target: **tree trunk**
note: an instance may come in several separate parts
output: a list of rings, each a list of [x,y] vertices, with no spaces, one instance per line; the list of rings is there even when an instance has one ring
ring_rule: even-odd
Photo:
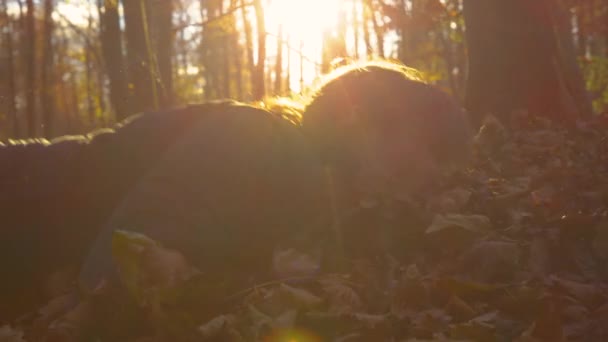
[[[371,8],[367,4],[367,0],[363,0],[363,20],[362,24],[363,32],[363,38],[366,49],[366,55],[367,59],[373,59],[373,49],[371,45],[370,37],[369,24],[373,15]]]
[[[93,71],[93,67],[91,57],[91,51],[92,47],[88,42],[85,46],[85,76],[87,105],[87,109],[89,124],[90,129],[96,128],[97,124],[94,101],[93,86]],[[89,24],[88,29],[90,33],[93,18],[89,17]]]
[[[35,18],[34,14],[35,10],[35,6],[33,0],[26,0],[27,8],[25,23],[26,37],[24,41],[24,54],[26,74],[25,77],[25,86],[26,102],[25,106],[26,110],[27,128],[27,133],[28,137],[34,137],[37,135],[36,104],[36,69],[35,46],[36,48]]]
[[[278,29],[277,40],[277,54],[275,68],[275,76],[274,93],[277,95],[283,95],[283,89],[282,85],[283,79],[282,75],[283,65],[282,67],[283,61],[283,28],[281,24]]]
[[[239,43],[239,32],[236,25],[237,20],[235,15],[231,14],[232,18],[231,23],[231,33],[232,55],[234,59],[233,63],[235,67],[235,75],[234,79],[236,91],[236,96],[237,100],[244,100],[243,81],[243,60],[242,51],[241,47]],[[231,9],[235,9],[237,5],[237,0],[231,0]]]
[[[346,49],[346,32],[347,28],[346,17],[346,12],[342,11],[338,14],[337,29],[337,34],[333,34],[329,29],[324,31],[323,36],[323,45],[321,61],[321,73],[328,73],[332,68],[332,63],[338,58],[346,58],[348,55]]]
[[[160,106],[167,107],[174,103],[173,84],[173,69],[172,62],[174,37],[172,21],[173,11],[172,1],[160,0],[154,2],[154,8],[156,28],[156,52],[160,82],[159,86],[160,92]]]
[[[287,53],[286,69],[285,86],[286,84],[285,88],[286,90],[285,92],[288,96],[291,92],[291,60],[292,50],[290,46],[288,44]],[[290,42],[290,38],[288,34],[286,41],[286,42]]]
[[[572,122],[575,117],[591,115],[589,102],[577,89],[585,89],[574,70],[578,69],[574,59],[568,57],[572,36],[565,31],[564,22],[557,16],[561,10],[555,0],[546,0],[530,2],[526,0],[464,0],[464,14],[467,28],[466,33],[469,55],[469,73],[465,98],[465,104],[476,124],[480,124],[486,114],[494,114],[506,121],[513,110],[526,110],[535,115],[543,115],[559,121]]]
[[[150,46],[146,12],[145,0],[122,0],[123,5],[127,43],[128,68],[131,81],[133,85],[132,110],[136,112],[140,112],[158,108],[158,99],[155,89],[155,79],[152,77],[154,68],[153,59],[151,54],[152,50]]]
[[[353,56],[357,61],[359,58],[359,22],[358,18],[357,1],[352,1],[352,17],[353,41],[353,47],[354,51]]]
[[[42,53],[42,66],[40,72],[41,96],[42,118],[43,132],[45,137],[49,138],[53,136],[54,112],[55,107],[54,102],[54,91],[53,72],[54,68],[53,64],[53,50],[52,39],[54,27],[53,22],[52,15],[54,8],[53,0],[44,0],[44,35]]]
[[[105,96],[104,81],[105,71],[106,73],[105,66],[103,60],[103,56],[100,56],[100,51],[96,50],[96,54],[98,58],[96,58],[96,67],[94,71],[94,76],[96,84],[96,95],[98,102],[99,109],[100,119],[99,125],[106,126],[108,122],[106,114]],[[88,34],[93,34],[92,30],[93,16],[93,9],[89,6],[89,30]],[[102,0],[97,0],[98,20],[99,29],[101,32],[101,16],[99,11],[102,7]],[[94,46],[89,46],[91,49],[100,49],[99,44]],[[86,41],[90,42],[89,40]]]
[[[232,35],[235,33],[230,30],[233,25],[231,23],[225,27],[227,28],[222,28],[221,41],[221,46],[223,55],[221,60],[222,70],[222,98],[232,98],[231,83],[232,78],[231,71],[231,64],[232,58],[230,58],[234,52],[230,50],[232,50]],[[222,3],[220,3],[220,14],[222,17],[226,16]],[[231,20],[232,16],[230,13],[224,20]]]
[[[13,34],[14,27],[12,19],[8,15],[7,0],[2,0],[2,15],[6,20],[6,24],[8,29],[4,30],[4,41],[6,45],[7,63],[6,61],[7,75],[6,74],[7,81],[7,92],[6,107],[9,120],[13,131],[8,135],[19,139],[20,135],[19,125],[17,116],[16,97],[16,86],[14,69],[15,67],[14,57]]]
[[[459,86],[455,78],[453,71],[455,67],[455,54],[454,50],[453,45],[449,37],[451,28],[449,21],[442,26],[439,32],[437,32],[437,36],[441,45],[445,62],[446,63],[447,75],[451,92],[454,97],[460,98]]]
[[[80,120],[79,111],[79,102],[78,86],[77,81],[75,75],[70,76],[70,94],[69,111],[68,109],[69,117],[68,128],[70,129],[69,134],[75,134],[81,131],[82,125]]]
[[[399,38],[397,56],[399,60],[405,64],[410,64],[408,56],[409,50],[406,45],[409,41],[408,34],[408,29],[406,23],[408,19],[408,14],[406,8],[406,0],[398,0],[396,4],[400,18],[401,19],[397,21]]]
[[[255,0],[253,1],[256,16],[258,40],[257,63],[254,70],[252,79],[253,83],[253,101],[262,100],[266,93],[264,75],[265,77],[266,44],[266,28],[265,24],[264,11],[261,0]]]
[[[252,88],[255,81],[255,68],[253,46],[252,28],[248,17],[247,16],[248,11],[245,5],[245,0],[241,0],[241,11],[242,17],[245,36],[246,56],[247,62],[247,66],[249,70],[250,78],[250,87]]]
[[[373,6],[373,0],[368,0],[367,4],[369,8],[371,15],[370,15],[375,35],[376,35],[377,53],[380,58],[384,58],[385,54],[384,49],[384,34],[383,29],[378,22],[377,15],[376,17],[376,12]]]
[[[216,99],[223,96],[222,91],[222,85],[220,81],[221,75],[220,75],[222,60],[220,41],[222,32],[221,26],[211,24],[203,27],[203,37],[201,50],[204,68],[205,88],[205,97],[207,100]],[[216,20],[221,10],[220,1],[216,0],[212,1],[203,1],[201,3],[201,11],[204,21],[210,22]]]
[[[109,80],[110,100],[114,110],[117,122],[132,114],[127,84],[125,62],[123,57],[122,38],[122,33],[120,27],[118,8],[118,0],[103,0],[103,11],[101,11],[100,20],[101,27],[100,34],[101,45],[104,58],[105,66]]]
[[[575,11],[576,15],[577,31],[577,51],[579,56],[585,56],[587,49],[587,35],[588,15],[587,8],[588,6],[584,3],[582,3],[577,6]]]
[[[180,29],[178,36],[176,56],[177,62],[177,70],[182,70],[177,74],[180,75],[183,70],[184,75],[187,75],[189,60],[188,42],[185,35],[185,29]],[[179,25],[181,27],[187,25],[187,11],[180,9],[181,15],[180,14]]]

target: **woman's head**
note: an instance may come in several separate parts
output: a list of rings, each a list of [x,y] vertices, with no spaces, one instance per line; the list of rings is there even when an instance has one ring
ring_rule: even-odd
[[[453,164],[460,164],[468,158],[471,134],[465,113],[448,95],[433,86],[426,84],[415,70],[393,62],[367,62],[338,68],[324,79],[313,91],[311,97],[304,110],[302,126],[305,133],[318,149],[326,162],[343,171],[350,170],[358,183],[370,182],[383,184],[362,184],[377,190],[377,186],[400,188],[405,191],[414,190],[434,179],[434,175]]]

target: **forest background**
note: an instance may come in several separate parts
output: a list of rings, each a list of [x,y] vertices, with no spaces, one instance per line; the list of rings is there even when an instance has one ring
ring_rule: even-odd
[[[75,134],[110,125],[134,113],[171,107],[178,104],[225,98],[254,102],[268,96],[298,96],[321,75],[329,71],[335,61],[350,60],[395,59],[422,71],[427,80],[455,96],[470,110],[486,98],[480,89],[499,93],[491,86],[492,78],[502,78],[484,71],[479,60],[488,60],[491,70],[518,70],[523,74],[538,75],[535,55],[542,64],[551,64],[544,47],[532,42],[525,57],[511,56],[526,49],[509,49],[517,39],[516,33],[510,36],[498,27],[487,31],[487,23],[504,21],[513,31],[530,35],[540,32],[526,23],[531,15],[509,4],[523,1],[428,0],[79,0],[0,0],[0,141],[11,138],[54,137],[66,134]],[[582,78],[586,89],[585,100],[596,114],[608,111],[608,0],[543,0],[544,11],[559,19],[550,28],[563,33],[555,44],[576,58],[576,68],[557,67],[577,72],[564,72],[559,78],[562,85],[576,93],[568,79]],[[573,94],[580,110],[587,111],[578,96]],[[489,55],[503,47],[497,59]],[[471,61],[477,60],[475,78]],[[505,11],[501,6],[510,6],[513,11]],[[501,19],[491,18],[497,12]]]

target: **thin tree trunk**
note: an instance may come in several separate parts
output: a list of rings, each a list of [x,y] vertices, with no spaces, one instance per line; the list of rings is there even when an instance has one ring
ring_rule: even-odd
[[[383,28],[379,24],[377,18],[375,9],[373,7],[373,0],[368,0],[368,7],[369,5],[371,15],[370,15],[374,31],[376,38],[377,49],[377,53],[380,58],[384,58],[385,55],[384,50],[384,35]]]
[[[232,45],[231,40],[231,34],[226,34],[226,37],[222,37],[222,53],[223,57],[221,61],[222,63],[222,92],[222,98],[232,98],[232,90],[231,83],[232,79],[231,70],[231,64],[232,58],[230,58],[233,54],[231,50]]]
[[[6,67],[7,69],[7,101],[6,105],[8,117],[12,128],[12,132],[9,132],[9,136],[12,136],[16,138],[20,137],[19,125],[17,116],[16,97],[16,86],[14,68],[16,67],[14,61],[13,32],[14,27],[13,20],[9,17],[8,13],[7,0],[2,0],[2,15],[6,22],[6,26],[8,29],[4,30],[4,41],[6,45],[7,61]]]
[[[53,50],[52,39],[54,26],[53,24],[52,15],[54,8],[53,0],[44,0],[44,35],[42,53],[42,65],[40,72],[41,95],[43,135],[48,138],[52,137],[53,133],[54,117],[54,107],[53,76]]]
[[[266,28],[265,24],[264,11],[261,0],[253,0],[256,16],[258,40],[257,63],[254,71],[253,82],[253,100],[262,100],[266,93],[264,79],[265,73],[266,47]]]
[[[304,89],[304,59],[303,50],[304,44],[303,40],[300,40],[299,48],[298,52],[299,56],[299,60],[300,64],[299,65],[300,77],[299,81],[300,85],[300,93],[303,93]]]
[[[446,27],[440,28],[440,32],[437,33],[437,36],[442,47],[444,59],[446,64],[447,74],[450,87],[453,96],[460,99],[459,89],[456,82],[453,71],[455,67],[454,62],[455,59],[454,54],[453,47],[450,41],[449,36],[451,28],[450,29],[450,24],[449,22],[444,25]]]
[[[173,1],[161,0],[155,2],[155,8],[154,8],[156,28],[156,53],[158,65],[158,70],[160,78],[160,102],[161,106],[166,107],[174,103],[173,84],[173,70],[172,62],[174,37],[172,21],[173,13]]]
[[[363,35],[364,42],[366,49],[366,55],[368,59],[373,59],[373,49],[371,45],[369,27],[370,18],[373,14],[370,8],[367,4],[367,0],[363,0],[363,23],[362,21]]]
[[[212,25],[204,26],[203,33],[203,39],[202,48],[203,62],[205,73],[205,97],[207,100],[222,97],[222,85],[220,82],[220,67],[222,63],[221,58],[221,47],[219,43],[221,38],[217,38],[221,33],[221,28]],[[212,21],[216,19],[219,13],[220,8],[218,0],[212,1],[203,1],[201,3],[201,10],[205,21]]]
[[[283,95],[282,83],[283,79],[282,75],[283,65],[282,67],[283,61],[283,29],[282,25],[279,25],[277,37],[277,54],[275,68],[275,76],[274,93],[277,95]]]
[[[85,77],[87,97],[87,111],[89,119],[89,124],[91,128],[97,127],[95,108],[93,99],[94,97],[92,86],[93,80],[92,81],[93,76],[91,54],[91,50],[93,47],[87,42],[85,48],[85,69],[86,67]],[[87,32],[90,33],[92,29],[92,16],[90,12],[89,12]]]
[[[286,93],[288,96],[291,92],[291,60],[292,50],[288,44],[287,55],[285,85]],[[290,42],[290,38],[288,34],[286,41],[286,42]]]
[[[408,36],[408,32],[406,23],[408,18],[408,14],[406,8],[406,0],[398,0],[397,5],[399,10],[399,14],[401,17],[399,21],[398,31],[400,39],[398,45],[398,58],[402,63],[408,64],[408,50],[406,45],[409,40]]]
[[[244,100],[243,79],[243,59],[242,50],[239,44],[239,33],[236,27],[236,19],[233,15],[233,25],[231,35],[231,39],[233,55],[234,59],[235,73],[234,82],[235,80],[236,95],[238,100]]]
[[[158,99],[156,91],[156,82],[152,76],[154,68],[151,52],[150,42],[147,27],[146,11],[145,0],[122,0],[124,13],[127,43],[127,54],[128,58],[129,72],[133,86],[133,111],[138,112],[158,108]]]
[[[105,68],[107,72],[109,80],[110,100],[114,110],[117,121],[120,121],[132,113],[127,83],[125,62],[123,57],[122,34],[120,27],[118,8],[118,0],[103,0],[103,13],[99,7],[101,28],[100,33],[101,46],[104,58]]]
[[[36,104],[35,98],[36,90],[36,66],[35,49],[36,43],[35,22],[35,18],[34,14],[35,10],[35,6],[33,0],[26,0],[27,9],[25,21],[26,37],[24,41],[24,56],[26,67],[25,83],[26,105],[27,133],[28,137],[34,137],[37,135]]]
[[[222,29],[221,39],[221,43],[222,51],[223,55],[221,60],[222,68],[222,98],[232,98],[231,83],[232,78],[231,75],[231,57],[233,52],[231,51],[232,43],[232,36],[233,32],[229,32],[232,25],[227,26],[229,27]],[[223,6],[223,1],[220,1],[220,14],[222,17],[226,15],[225,14]],[[230,19],[232,15],[230,15],[226,20]]]
[[[586,31],[587,27],[587,14],[586,7],[585,3],[580,3],[576,8],[577,37],[577,52],[579,56],[585,56],[587,48],[587,35]]]
[[[358,18],[357,1],[352,1],[352,25],[354,42],[353,43],[354,52],[353,55],[356,60],[360,59],[359,58],[359,23]]]
[[[95,75],[97,86],[97,96],[100,114],[100,125],[107,126],[108,122],[108,119],[106,111],[105,95],[104,82],[104,76],[106,72],[106,67],[102,57],[96,59],[97,63],[97,67],[95,70]],[[97,2],[99,32],[101,32],[102,24],[101,13],[98,13],[102,7],[102,0],[96,0]],[[89,7],[89,21],[92,23],[93,16],[91,7]],[[101,52],[97,51],[97,56],[99,56]],[[100,47],[96,46],[94,47],[97,49]]]
[[[73,134],[80,131],[81,126],[80,122],[75,118],[79,118],[78,114],[79,110],[78,104],[79,102],[76,78],[72,75],[70,78],[70,104],[68,112],[69,112],[68,127],[70,129],[69,133]]]
[[[99,124],[103,126],[107,126],[109,119],[106,112],[106,104],[104,86],[104,66],[99,64],[96,70],[97,94],[101,122]]]
[[[585,81],[582,72],[578,63],[572,34],[571,19],[568,11],[557,3],[550,13],[552,14],[553,34],[551,38],[554,39],[556,52],[554,59],[555,64],[554,69],[560,79],[562,96],[571,98],[578,115],[588,117],[592,115],[592,106],[590,98],[585,86]]]
[[[247,66],[249,70],[250,78],[250,89],[252,89],[255,82],[255,68],[254,57],[253,44],[252,29],[250,21],[247,15],[248,11],[245,5],[245,0],[241,0],[242,17],[244,29],[245,36],[246,56],[247,62]]]
[[[177,50],[178,58],[178,70],[182,70],[187,76],[189,60],[188,57],[189,53],[184,29],[180,30],[178,42],[177,46],[178,52]],[[180,17],[180,26],[187,25],[187,19],[185,11],[183,11]]]

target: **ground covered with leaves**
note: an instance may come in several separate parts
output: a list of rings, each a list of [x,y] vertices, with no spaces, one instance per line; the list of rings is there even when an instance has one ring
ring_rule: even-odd
[[[490,120],[477,137],[474,164],[469,170],[445,182],[434,195],[423,198],[403,198],[365,203],[342,222],[341,230],[346,241],[354,241],[342,272],[319,271],[319,260],[289,249],[275,255],[274,268],[283,280],[243,286],[241,291],[228,291],[223,278],[204,274],[193,268],[184,257],[141,235],[119,232],[114,236],[114,255],[121,267],[126,296],[82,296],[75,292],[57,298],[39,311],[10,325],[0,327],[0,341],[126,340],[131,341],[408,341],[431,340],[496,341],[608,341],[608,133],[608,123],[603,116],[566,130],[522,113],[513,115],[512,130]]]

